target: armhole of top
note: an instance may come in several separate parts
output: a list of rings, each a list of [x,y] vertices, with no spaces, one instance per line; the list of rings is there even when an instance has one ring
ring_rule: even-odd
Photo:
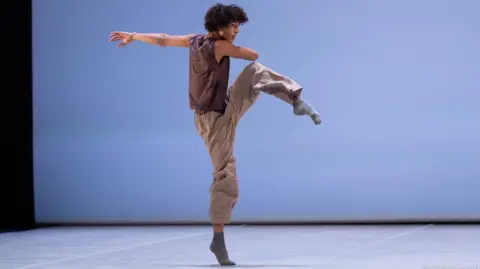
[[[213,40],[211,44],[212,48],[211,50],[213,54],[214,61],[217,66],[221,64],[223,60],[223,56],[220,60],[220,61],[221,62],[217,61],[216,54],[216,40]]]

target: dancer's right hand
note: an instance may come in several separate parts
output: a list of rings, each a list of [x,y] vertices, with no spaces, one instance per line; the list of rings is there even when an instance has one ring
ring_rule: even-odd
[[[112,42],[118,41],[122,40],[122,42],[118,44],[117,43],[117,47],[121,47],[125,46],[133,41],[133,39],[132,38],[134,33],[127,32],[123,32],[115,31],[116,32],[111,32],[109,36],[109,41]]]

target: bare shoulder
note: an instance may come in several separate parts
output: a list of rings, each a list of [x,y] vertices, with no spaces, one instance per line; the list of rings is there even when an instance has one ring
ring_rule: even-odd
[[[183,38],[187,40],[188,41],[192,38],[197,36],[201,36],[201,34],[198,34],[194,33],[192,34],[188,34],[183,36]]]
[[[214,44],[215,48],[216,51],[224,56],[231,56],[227,54],[236,48],[235,47],[232,43],[225,40],[216,40]]]

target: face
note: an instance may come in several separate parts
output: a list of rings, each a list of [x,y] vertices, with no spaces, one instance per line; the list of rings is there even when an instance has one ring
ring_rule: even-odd
[[[219,31],[219,35],[226,40],[230,42],[233,42],[236,36],[239,32],[239,24],[235,22],[231,23],[230,22],[229,26]]]

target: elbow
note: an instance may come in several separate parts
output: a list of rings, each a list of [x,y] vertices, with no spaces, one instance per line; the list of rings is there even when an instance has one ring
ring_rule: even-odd
[[[165,34],[160,34],[156,36],[154,44],[155,44],[161,47],[166,47],[168,44],[168,39],[169,35]]]
[[[253,52],[251,56],[251,60],[250,58],[251,61],[256,61],[259,57],[259,56],[258,52]]]

